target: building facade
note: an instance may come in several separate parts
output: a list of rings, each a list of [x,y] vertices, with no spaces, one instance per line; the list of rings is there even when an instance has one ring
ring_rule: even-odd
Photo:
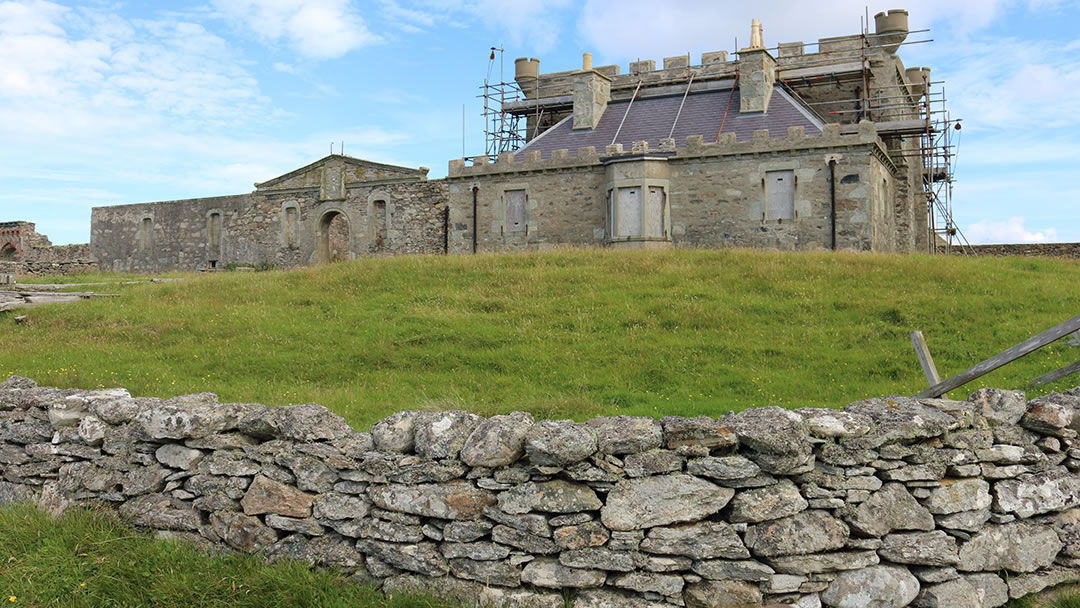
[[[501,111],[522,121],[525,135],[519,146],[500,154],[450,161],[446,179],[426,180],[427,170],[393,166],[335,155],[258,185],[251,194],[94,208],[91,248],[103,269],[137,271],[221,268],[231,263],[300,266],[370,255],[512,251],[588,245],[627,248],[700,247],[760,247],[797,250],[927,251],[929,238],[927,203],[923,137],[930,132],[927,97],[929,69],[905,67],[896,53],[907,34],[907,12],[896,10],[876,15],[876,33],[819,40],[815,46],[789,42],[767,50],[756,22],[750,44],[731,61],[726,52],[704,53],[698,65],[687,56],[667,58],[658,70],[654,61],[637,61],[622,75],[619,66],[593,67],[587,53],[580,70],[540,74],[538,59],[517,59],[515,76],[522,98],[504,104]]]

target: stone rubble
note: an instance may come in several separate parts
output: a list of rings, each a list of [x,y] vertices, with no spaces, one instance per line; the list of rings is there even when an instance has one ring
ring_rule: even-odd
[[[13,377],[0,384],[0,504],[33,501],[50,513],[91,502],[113,504],[139,527],[213,548],[263,554],[269,560],[288,558],[342,570],[356,581],[380,585],[386,593],[422,588],[476,606],[562,607],[565,592],[575,608],[776,606],[989,608],[1080,576],[1080,389],[1027,401],[1024,393],[983,388],[964,401],[886,397],[852,403],[842,410],[762,408],[714,418],[599,418],[584,422],[536,420],[522,411],[485,419],[465,411],[399,412],[360,434],[322,406],[311,404],[272,408],[254,404],[224,404],[210,392],[167,399],[133,398],[123,389],[85,391],[39,387],[29,379]]]

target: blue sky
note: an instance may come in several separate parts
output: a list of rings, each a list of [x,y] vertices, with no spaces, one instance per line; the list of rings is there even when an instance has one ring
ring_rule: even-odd
[[[762,1],[756,2],[621,0],[549,0],[541,2],[418,0],[209,0],[202,2],[157,2],[0,0],[0,220],[31,220],[57,244],[88,241],[91,206],[249,192],[258,183],[317,160],[343,144],[347,155],[388,163],[431,167],[430,178],[445,176],[448,160],[462,156],[462,107],[465,106],[465,154],[484,153],[479,87],[486,76],[490,46],[505,47],[505,78],[511,80],[516,56],[539,57],[542,72],[579,68],[583,50],[593,52],[595,65],[619,63],[625,73],[629,61],[692,53],[695,64],[703,51],[734,50],[736,37],[745,44],[753,17],[763,21],[766,44],[857,33],[867,3],[843,0],[826,3]],[[954,215],[971,242],[1080,241],[1080,182],[1075,160],[1080,156],[1080,11],[1075,0],[892,0],[869,3],[869,13],[899,6],[910,10],[912,29],[930,28],[934,43],[909,45],[899,51],[907,66],[931,66],[935,80],[944,79],[952,115],[964,119],[956,168]]]

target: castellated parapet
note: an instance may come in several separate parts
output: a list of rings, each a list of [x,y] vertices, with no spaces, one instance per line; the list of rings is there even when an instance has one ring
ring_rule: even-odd
[[[889,598],[891,606],[993,606],[1080,576],[1080,413],[1080,388],[1027,401],[1024,393],[982,388],[963,401],[893,397],[861,400],[839,409],[761,407],[719,417],[606,417],[585,421],[539,420],[524,411],[485,418],[463,411],[401,411],[360,433],[321,405],[266,406],[220,403],[211,392],[165,399],[133,398],[123,389],[82,390],[39,387],[26,378],[12,377],[0,385],[0,503],[30,501],[56,514],[74,505],[110,503],[137,526],[218,551],[223,549],[332,567],[391,594],[407,590],[433,591],[473,606],[531,606],[549,608],[620,606],[642,608],[730,606],[733,597],[742,605],[855,606],[870,598]]]
[[[703,136],[689,136],[681,147],[677,147],[674,139],[663,140],[669,143],[651,151],[665,154],[667,159],[692,159],[710,157],[774,154],[791,150],[813,150],[834,148],[861,147],[876,148],[876,154],[882,161],[890,163],[887,151],[876,133],[873,123],[865,121],[854,134],[842,134],[840,125],[825,125],[820,136],[807,136],[803,127],[790,127],[783,137],[773,137],[768,130],[757,130],[751,140],[737,141],[734,133],[725,133],[714,142],[706,142]],[[552,151],[549,158],[541,158],[540,152],[525,152],[522,160],[516,160],[514,152],[503,153],[496,157],[480,156],[451,160],[448,164],[448,178],[455,178],[506,173],[541,171],[554,169],[596,166],[619,155],[627,157],[641,153],[630,150],[624,151],[620,144],[610,149],[620,151],[614,154],[606,150],[599,154],[594,146],[580,148],[574,151],[559,149]]]

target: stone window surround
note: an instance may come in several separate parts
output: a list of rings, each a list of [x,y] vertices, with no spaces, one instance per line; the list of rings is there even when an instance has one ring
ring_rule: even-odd
[[[383,190],[375,190],[368,195],[367,202],[367,226],[366,233],[368,250],[372,249],[376,241],[377,222],[382,221],[384,228],[384,238],[386,242],[386,247],[390,248],[392,218],[396,209],[394,198],[387,192]],[[380,201],[384,202],[383,218],[376,218],[376,203]]]
[[[799,174],[806,171],[808,167],[799,160],[779,160],[763,163],[757,176],[759,199],[757,204],[753,206],[760,214],[753,218],[764,224],[771,224],[778,225],[799,223],[806,214],[805,201],[799,200]],[[765,183],[770,172],[789,170],[793,172],[793,196],[794,218],[783,219],[769,218],[767,214],[768,203]]]
[[[668,198],[670,191],[670,179],[642,178],[631,178],[608,182],[606,188],[607,198],[605,231],[607,235],[607,242],[629,242],[654,241],[671,242],[671,235],[670,202]],[[621,188],[632,188],[634,187],[640,188],[641,194],[643,233],[645,220],[644,207],[647,203],[648,191],[650,187],[660,187],[663,194],[663,211],[662,224],[664,236],[620,236],[613,234],[617,225],[616,208],[613,194]]]
[[[205,215],[207,220],[207,238],[206,242],[208,250],[220,250],[224,239],[225,226],[223,209],[219,208],[214,208],[207,211]],[[215,215],[219,216],[220,226],[219,232],[215,235],[213,232],[212,222]]]
[[[533,197],[529,183],[528,182],[500,184],[497,188],[498,196],[498,201],[493,210],[495,217],[491,231],[498,229],[500,236],[505,235],[511,232],[507,228],[508,202],[506,194],[509,191],[525,191],[525,229],[513,233],[528,236],[536,232],[537,224],[532,210],[536,208],[537,204]]]
[[[300,206],[298,201],[294,200],[289,200],[282,203],[279,211],[280,227],[281,230],[280,235],[281,246],[284,248],[298,248],[300,239]],[[288,218],[288,209],[296,209],[296,231],[290,245]]]
[[[153,213],[149,212],[143,214],[140,219],[136,236],[136,244],[140,252],[152,251],[154,244],[154,234],[156,225]],[[149,219],[149,224],[146,223]]]
[[[798,178],[793,169],[770,169],[765,171],[762,180],[762,196],[765,203],[763,207],[765,214],[764,221],[780,223],[796,221],[799,217],[795,202],[798,186]],[[770,178],[775,176],[780,173],[787,173],[790,172],[792,181],[791,188],[791,198],[790,202],[791,210],[791,216],[771,217],[771,206],[769,198],[769,188]]]

